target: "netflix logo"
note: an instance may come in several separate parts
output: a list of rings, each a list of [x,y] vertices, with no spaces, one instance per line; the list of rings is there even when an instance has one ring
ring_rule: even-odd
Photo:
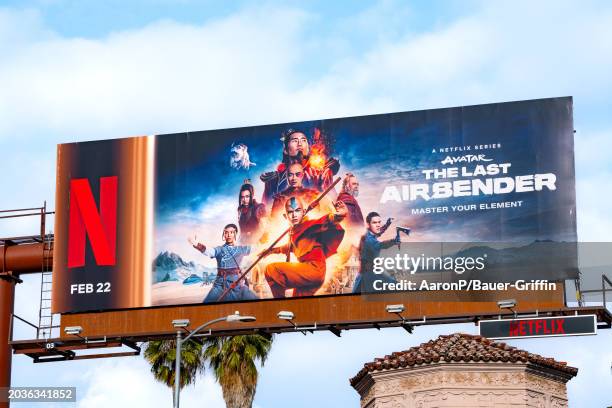
[[[67,264],[68,268],[85,267],[85,258],[86,238],[88,237],[97,266],[112,266],[116,264],[117,211],[117,196],[118,176],[100,177],[99,209],[95,201],[89,180],[85,178],[74,179],[70,180],[70,198],[68,244],[68,259]]]
[[[523,336],[536,336],[552,334],[566,334],[564,327],[565,320],[561,318],[556,319],[548,319],[526,320],[510,322],[509,337]]]

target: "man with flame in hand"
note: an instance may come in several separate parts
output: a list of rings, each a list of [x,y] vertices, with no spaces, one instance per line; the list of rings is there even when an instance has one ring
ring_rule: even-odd
[[[309,296],[314,294],[324,282],[326,273],[326,259],[336,253],[344,235],[344,230],[339,224],[347,213],[346,205],[342,202],[335,203],[335,211],[320,218],[311,220],[304,217],[306,209],[302,200],[298,197],[293,196],[286,200],[285,207],[285,217],[291,225],[288,244],[265,251],[260,255],[265,256],[272,254],[283,254],[287,255],[287,261],[268,264],[265,271],[265,277],[275,298],[284,298],[286,289],[294,288],[293,296]],[[288,262],[292,251],[297,258],[298,262]]]
[[[315,128],[313,134],[313,141],[310,149],[310,153],[308,161],[308,166],[305,170],[307,177],[312,183],[312,187],[322,191],[332,184],[333,180],[333,176],[337,174],[340,166],[339,161],[335,158],[329,157],[329,143],[319,128]],[[336,192],[332,189],[331,193],[335,197]]]
[[[277,167],[275,171],[263,173],[260,177],[265,186],[262,201],[266,205],[270,204],[273,200],[275,194],[281,193],[289,187],[287,177],[288,166],[293,162],[299,162],[303,165],[304,173],[303,187],[312,188],[318,191],[322,191],[330,185],[333,181],[333,176],[338,172],[340,165],[338,159],[327,157],[327,150],[324,143],[319,129],[315,129],[314,141],[312,149],[304,132],[294,129],[289,129],[283,133],[282,139],[283,145],[283,161]]]
[[[266,214],[266,210],[264,205],[260,203],[257,203],[254,197],[254,188],[249,179],[247,179],[241,187],[239,193],[238,220],[240,231],[240,242],[249,245],[255,243],[259,238]]]

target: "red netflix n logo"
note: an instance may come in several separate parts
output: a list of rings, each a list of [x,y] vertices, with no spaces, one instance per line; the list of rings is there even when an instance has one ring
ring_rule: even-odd
[[[68,269],[85,266],[85,257],[86,235],[88,236],[97,266],[111,266],[116,264],[117,198],[117,192],[118,176],[100,177],[100,207],[98,211],[88,179],[84,178],[70,180],[70,197],[68,247]]]

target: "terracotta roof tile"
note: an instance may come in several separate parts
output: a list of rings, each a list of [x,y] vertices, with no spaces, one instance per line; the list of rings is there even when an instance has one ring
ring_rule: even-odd
[[[377,358],[373,361],[365,364],[358,374],[350,380],[351,385],[355,385],[369,372],[389,370],[401,367],[416,366],[426,364],[434,364],[444,362],[513,362],[530,363],[558,370],[574,376],[577,374],[578,369],[567,365],[565,362],[561,362],[522,350],[502,342],[496,342],[481,336],[459,333],[448,335],[443,335],[433,340],[400,352],[395,352],[382,358]]]

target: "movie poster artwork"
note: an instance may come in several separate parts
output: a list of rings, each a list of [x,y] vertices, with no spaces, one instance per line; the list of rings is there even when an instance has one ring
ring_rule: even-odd
[[[359,277],[371,272],[373,259],[383,250],[404,242],[521,242],[524,247],[533,242],[576,242],[572,104],[571,98],[548,99],[314,121],[155,136],[153,231],[150,306],[245,301],[359,293]]]

